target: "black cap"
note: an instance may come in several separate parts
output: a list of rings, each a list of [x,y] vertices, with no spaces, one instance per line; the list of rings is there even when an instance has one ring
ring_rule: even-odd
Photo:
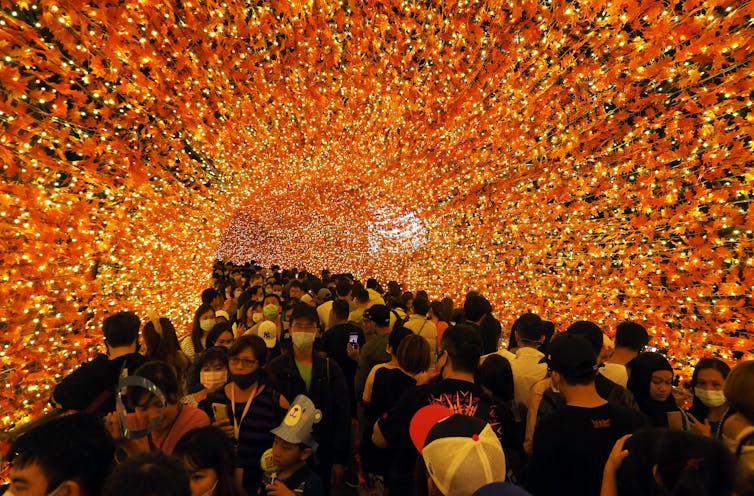
[[[374,322],[379,327],[385,327],[389,326],[390,320],[390,312],[388,308],[384,305],[380,304],[375,304],[369,308],[364,311],[363,317]]]
[[[564,333],[559,335],[551,342],[546,360],[551,370],[555,371],[569,378],[586,378],[595,373],[598,367],[597,362],[597,356],[591,345],[584,337],[567,333]]]

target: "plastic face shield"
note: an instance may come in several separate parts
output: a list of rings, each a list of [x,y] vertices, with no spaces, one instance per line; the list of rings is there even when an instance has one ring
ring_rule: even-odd
[[[167,405],[165,396],[161,390],[151,381],[143,377],[137,376],[128,376],[119,378],[118,386],[116,392],[116,409],[123,432],[123,436],[128,439],[134,439],[146,436],[155,429],[162,419],[162,413],[159,417],[142,429],[129,429],[127,425],[127,417],[128,413],[123,400],[124,391],[129,387],[140,387],[145,389],[159,399],[163,408]]]

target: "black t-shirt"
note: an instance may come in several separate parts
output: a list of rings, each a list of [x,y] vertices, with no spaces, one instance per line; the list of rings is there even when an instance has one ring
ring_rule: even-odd
[[[501,441],[504,450],[514,444],[514,435],[512,413],[479,386],[471,382],[453,379],[445,379],[437,382],[414,387],[406,391],[395,406],[386,413],[378,422],[380,430],[386,440],[395,450],[396,455],[393,465],[406,469],[406,474],[412,474],[417,454],[409,435],[409,425],[415,413],[422,407],[432,404],[440,404],[449,407],[453,412],[476,417],[488,422]]]
[[[536,496],[599,496],[604,465],[617,439],[643,426],[645,422],[641,414],[633,410],[608,403],[594,408],[586,408],[567,405],[543,418],[537,425],[533,441],[533,453],[527,480],[528,489]]]
[[[357,362],[348,357],[347,352],[347,348],[349,345],[349,336],[353,334],[357,335],[359,347],[363,347],[366,341],[363,331],[361,328],[349,322],[335,325],[325,332],[320,341],[319,349],[324,352],[331,358],[341,367],[349,392],[349,398],[351,409],[351,415],[355,418],[357,398],[355,397],[354,380],[358,366]]]

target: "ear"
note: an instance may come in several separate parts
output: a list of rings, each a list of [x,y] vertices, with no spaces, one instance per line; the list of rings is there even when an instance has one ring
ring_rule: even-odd
[[[82,496],[84,493],[78,482],[71,480],[67,480],[62,483],[54,490],[55,496]]]
[[[652,466],[652,470],[653,476],[656,483],[660,488],[664,488],[664,485],[658,469],[658,465],[656,464]]]
[[[313,453],[312,449],[307,447],[303,449],[300,456],[300,460],[303,461],[307,460]]]

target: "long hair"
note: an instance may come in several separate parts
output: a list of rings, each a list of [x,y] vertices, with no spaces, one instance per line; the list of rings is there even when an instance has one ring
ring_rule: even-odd
[[[697,384],[699,374],[702,370],[713,369],[720,372],[724,380],[727,378],[730,371],[730,367],[726,363],[719,359],[715,358],[701,358],[695,366],[691,381],[689,384],[692,389],[692,393]],[[695,394],[689,411],[693,416],[703,422],[709,412],[709,407],[703,404]]]
[[[173,455],[181,459],[190,475],[194,470],[212,469],[216,471],[218,479],[215,494],[226,496],[241,496],[246,495],[235,476],[236,462],[235,450],[231,441],[221,430],[213,426],[206,426],[193,429],[187,432],[180,440],[173,451]]]
[[[157,320],[160,329],[156,328],[154,320],[150,319],[144,326],[142,332],[146,346],[146,357],[153,361],[162,361],[171,364],[176,370],[180,378],[184,375],[189,364],[188,360],[182,352],[178,341],[175,328],[170,320],[164,317],[161,317]]]
[[[209,304],[204,304],[204,303],[197,308],[194,316],[191,334],[191,339],[195,354],[199,354],[205,350],[201,340],[203,333],[200,324],[200,319],[201,315],[211,310],[214,312],[214,308]]]

